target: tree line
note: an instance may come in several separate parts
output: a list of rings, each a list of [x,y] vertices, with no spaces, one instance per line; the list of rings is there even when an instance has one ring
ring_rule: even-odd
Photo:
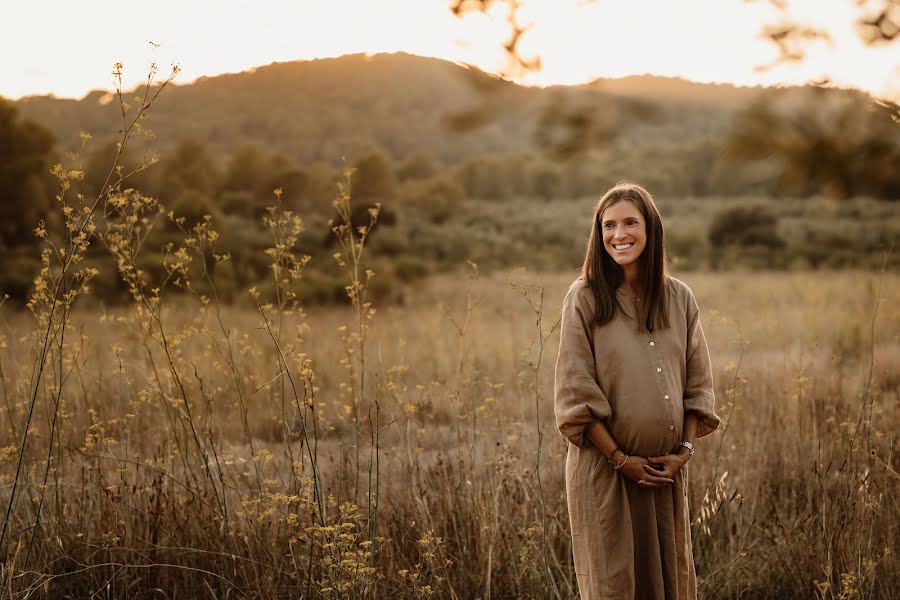
[[[229,253],[232,260],[220,270],[226,297],[266,278],[267,263],[261,253],[269,241],[260,222],[279,191],[282,207],[301,215],[306,225],[302,251],[320,259],[309,272],[309,293],[321,302],[343,298],[342,282],[326,266],[334,241],[327,222],[335,217],[332,201],[343,183],[353,198],[355,226],[368,223],[368,207],[378,201],[383,207],[371,244],[377,260],[382,260],[382,293],[390,293],[398,280],[409,280],[469,259],[473,251],[500,265],[521,259],[523,254],[490,238],[473,239],[473,222],[488,222],[492,204],[528,206],[538,223],[548,204],[575,198],[595,198],[619,179],[637,180],[662,197],[764,197],[824,195],[839,198],[866,195],[894,200],[900,197],[900,141],[889,110],[850,92],[842,96],[816,91],[801,111],[775,93],[739,112],[729,136],[698,136],[686,141],[655,139],[653,143],[635,143],[635,132],[581,148],[564,144],[572,152],[560,154],[557,147],[511,153],[474,155],[455,164],[446,164],[427,149],[419,149],[398,160],[374,148],[337,165],[319,161],[301,164],[266,146],[249,142],[222,156],[202,141],[188,137],[168,148],[146,168],[150,154],[131,146],[120,159],[122,174],[130,174],[122,183],[160,201],[189,228],[209,215],[214,226],[224,231],[220,251]],[[15,104],[0,100],[0,245],[7,267],[0,279],[0,289],[19,299],[25,298],[38,264],[34,230],[42,220],[50,229],[57,225],[56,182],[49,172],[60,161],[85,171],[77,192],[87,199],[98,196],[118,149],[114,141],[89,140],[77,158],[61,151],[48,128],[19,114]],[[753,230],[755,212],[743,209],[718,221],[736,229]],[[578,245],[557,233],[558,264],[577,261]],[[158,247],[180,235],[176,222],[161,222],[153,240]],[[122,292],[112,268],[108,280],[98,279],[104,297],[114,298]],[[715,247],[725,237],[711,233],[708,242]],[[770,235],[765,246],[780,248]],[[91,258],[103,263],[99,247]]]

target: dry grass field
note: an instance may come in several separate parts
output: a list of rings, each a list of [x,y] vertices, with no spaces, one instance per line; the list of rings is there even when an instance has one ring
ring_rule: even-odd
[[[33,305],[34,313],[0,309],[0,499],[4,508],[2,598],[50,597],[159,598],[575,598],[563,480],[565,444],[553,425],[552,382],[558,339],[555,329],[564,292],[577,273],[478,273],[470,271],[434,277],[404,292],[403,305],[370,307],[363,296],[368,275],[359,274],[355,307],[303,310],[286,295],[261,306],[220,307],[211,298],[140,291],[132,305],[105,309]],[[695,291],[714,364],[720,430],[701,440],[689,468],[695,558],[703,598],[891,598],[900,596],[897,544],[900,527],[900,459],[895,455],[900,387],[900,276],[894,273],[844,272],[677,274]]]

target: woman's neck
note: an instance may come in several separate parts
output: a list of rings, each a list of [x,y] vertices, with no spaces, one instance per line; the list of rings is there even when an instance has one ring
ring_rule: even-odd
[[[623,267],[624,275],[624,283],[630,287],[631,289],[636,291],[640,289],[640,274],[638,266],[636,262]]]

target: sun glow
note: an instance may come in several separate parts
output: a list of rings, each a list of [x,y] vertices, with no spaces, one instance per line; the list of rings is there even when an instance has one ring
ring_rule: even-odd
[[[405,52],[472,64],[491,72],[505,71],[522,84],[543,85],[584,83],[595,78],[650,73],[708,82],[728,82],[740,85],[796,83],[827,78],[840,85],[860,87],[886,97],[900,96],[900,44],[872,49],[861,43],[854,29],[855,4],[849,0],[826,2],[795,0],[787,17],[829,29],[833,39],[812,44],[803,63],[773,65],[778,55],[774,46],[759,35],[763,27],[785,18],[769,2],[737,0],[668,1],[656,0],[524,0],[516,19],[529,27],[518,47],[525,58],[540,56],[540,71],[512,72],[502,45],[509,35],[506,3],[495,3],[487,14],[474,12],[457,19],[450,13],[448,0],[365,0],[275,1],[251,5],[242,0],[201,0],[185,3],[164,0],[134,8],[125,4],[112,11],[99,1],[57,4],[49,0],[16,3],[0,34],[0,55],[18,57],[2,66],[0,93],[14,98],[43,92],[76,98],[95,88],[111,88],[110,66],[118,59],[126,64],[126,85],[138,84],[152,61],[163,70],[172,62],[183,67],[178,83],[227,72],[237,72],[273,62],[332,57],[350,53]],[[40,23],[41,34],[17,24]]]

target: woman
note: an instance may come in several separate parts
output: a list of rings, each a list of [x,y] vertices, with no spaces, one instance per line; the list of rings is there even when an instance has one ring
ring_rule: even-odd
[[[566,483],[576,577],[582,600],[617,599],[692,599],[697,597],[687,501],[687,463],[694,451],[692,441],[718,428],[709,355],[698,316],[699,308],[688,285],[667,275],[662,221],[652,198],[642,186],[621,182],[606,192],[596,208],[581,276],[571,285],[563,303],[560,346],[555,375],[555,414],[559,432],[569,441],[566,465]]]

